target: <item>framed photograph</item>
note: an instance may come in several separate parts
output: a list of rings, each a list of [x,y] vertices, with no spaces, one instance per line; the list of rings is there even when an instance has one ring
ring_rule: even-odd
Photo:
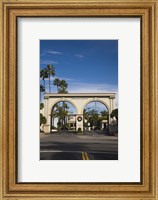
[[[117,94],[118,86],[118,40],[40,40],[40,125],[40,159],[43,160],[118,160],[118,92]],[[79,24],[81,20],[75,22]]]
[[[100,1],[70,0],[60,1],[53,0],[43,1],[26,0],[12,1],[2,0],[0,4],[1,8],[1,68],[1,102],[0,165],[1,171],[0,191],[1,199],[88,199],[158,199],[157,178],[157,88],[157,77],[158,17],[157,0],[145,1],[110,1],[106,0]]]

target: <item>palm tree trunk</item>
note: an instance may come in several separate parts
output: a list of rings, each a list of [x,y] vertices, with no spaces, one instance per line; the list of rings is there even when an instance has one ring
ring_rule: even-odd
[[[51,117],[50,128],[50,133],[52,130],[52,115],[49,117]]]
[[[44,89],[45,87],[45,94],[46,92],[45,81],[45,79],[43,79]]]
[[[50,92],[50,74],[49,76],[49,94]]]
[[[63,118],[63,125],[65,125],[65,115]],[[65,111],[64,104],[65,102],[63,100],[63,111]]]
[[[53,117],[53,128],[54,126],[54,115]]]

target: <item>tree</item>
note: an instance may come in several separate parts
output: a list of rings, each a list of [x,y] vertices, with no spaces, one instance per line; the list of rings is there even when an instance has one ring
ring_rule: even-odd
[[[47,121],[45,117],[40,113],[40,127],[42,124],[46,124],[46,120]]]
[[[60,85],[59,93],[64,93],[62,94],[67,93],[68,93],[67,90],[68,84],[65,80],[61,80],[60,83],[59,87]],[[66,110],[68,107],[68,106],[63,100],[63,106],[62,106],[64,111],[66,112]],[[63,122],[65,126],[66,116],[64,116],[63,121]]]
[[[49,81],[49,94],[51,92],[50,85],[50,76],[55,76],[55,67],[54,69],[53,65],[47,65],[47,70]]]
[[[44,107],[44,104],[42,103],[40,103],[40,109],[41,111]]]
[[[45,92],[45,89],[43,85],[40,85],[40,103],[42,99],[42,92]]]
[[[97,126],[99,118],[99,115],[97,110],[93,109],[89,111],[89,114],[90,118],[89,119],[91,126]]]
[[[95,129],[97,129],[95,128],[99,129],[101,125],[103,120],[108,120],[108,111],[105,110],[100,112],[100,114],[97,109],[93,109],[87,108],[86,109],[85,108],[83,112],[84,116],[84,119],[88,120],[86,121],[88,122],[84,122],[84,126],[88,126],[88,124],[89,122],[92,128],[94,125]]]
[[[60,89],[59,87],[59,92],[57,93],[68,93],[67,90],[68,84],[65,80],[61,80],[59,85]]]
[[[102,117],[107,116],[108,116],[108,111],[105,110],[100,112],[102,116]]]
[[[42,78],[44,87],[44,90],[46,88],[45,85],[45,79],[48,78],[48,73],[46,68],[42,69],[40,71],[40,78]]]
[[[53,83],[53,85],[57,86],[57,92],[60,93],[68,93],[67,90],[68,84],[65,80],[61,80],[58,78],[56,78]]]
[[[57,118],[58,116],[55,110],[53,109],[56,107],[54,107],[51,112],[51,126],[52,124],[52,117],[53,119],[53,128],[54,126],[54,118]]]
[[[65,123],[65,119],[68,114],[68,108],[69,108],[67,104],[66,105],[65,101],[61,107],[59,103],[58,103],[55,105],[51,113],[51,116],[54,118],[58,118],[59,122],[58,120],[58,125],[61,126],[61,124],[64,128]]]
[[[84,118],[85,119],[88,121],[89,119],[89,108],[86,109],[86,107],[83,112]]]
[[[60,82],[59,78],[56,78],[53,83],[53,85],[57,86],[57,93],[59,93],[59,90]]]
[[[83,111],[83,114],[84,118],[83,123],[84,127],[88,127],[89,119],[89,111],[88,113],[89,108],[85,108]]]
[[[115,117],[118,122],[118,109],[114,109],[111,114],[110,116],[111,118]]]
[[[101,114],[100,120],[102,121],[103,120],[108,120],[109,116],[109,112],[105,110],[100,112]]]
[[[57,85],[58,93],[63,93],[61,94],[68,93],[67,90],[68,84],[65,80],[61,80],[58,79],[54,80],[55,81],[54,84]],[[63,104],[62,107],[65,112],[66,112],[66,110],[68,106],[63,100]],[[62,125],[64,123],[65,124],[66,119],[66,115],[63,119]]]

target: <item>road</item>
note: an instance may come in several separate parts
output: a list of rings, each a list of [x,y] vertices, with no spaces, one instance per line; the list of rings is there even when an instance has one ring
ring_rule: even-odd
[[[94,132],[92,134],[76,135],[77,134],[65,133],[59,134],[55,133],[48,135],[41,134],[40,145],[40,159],[43,160],[118,160],[118,138],[115,136],[107,136],[98,134]]]

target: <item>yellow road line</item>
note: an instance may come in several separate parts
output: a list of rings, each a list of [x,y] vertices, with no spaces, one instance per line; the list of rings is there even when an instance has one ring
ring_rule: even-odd
[[[82,160],[89,160],[88,153],[86,152],[82,152]]]
[[[85,152],[85,156],[86,160],[89,160],[88,154],[89,153]]]
[[[84,153],[83,151],[82,154],[82,160],[86,160]]]

